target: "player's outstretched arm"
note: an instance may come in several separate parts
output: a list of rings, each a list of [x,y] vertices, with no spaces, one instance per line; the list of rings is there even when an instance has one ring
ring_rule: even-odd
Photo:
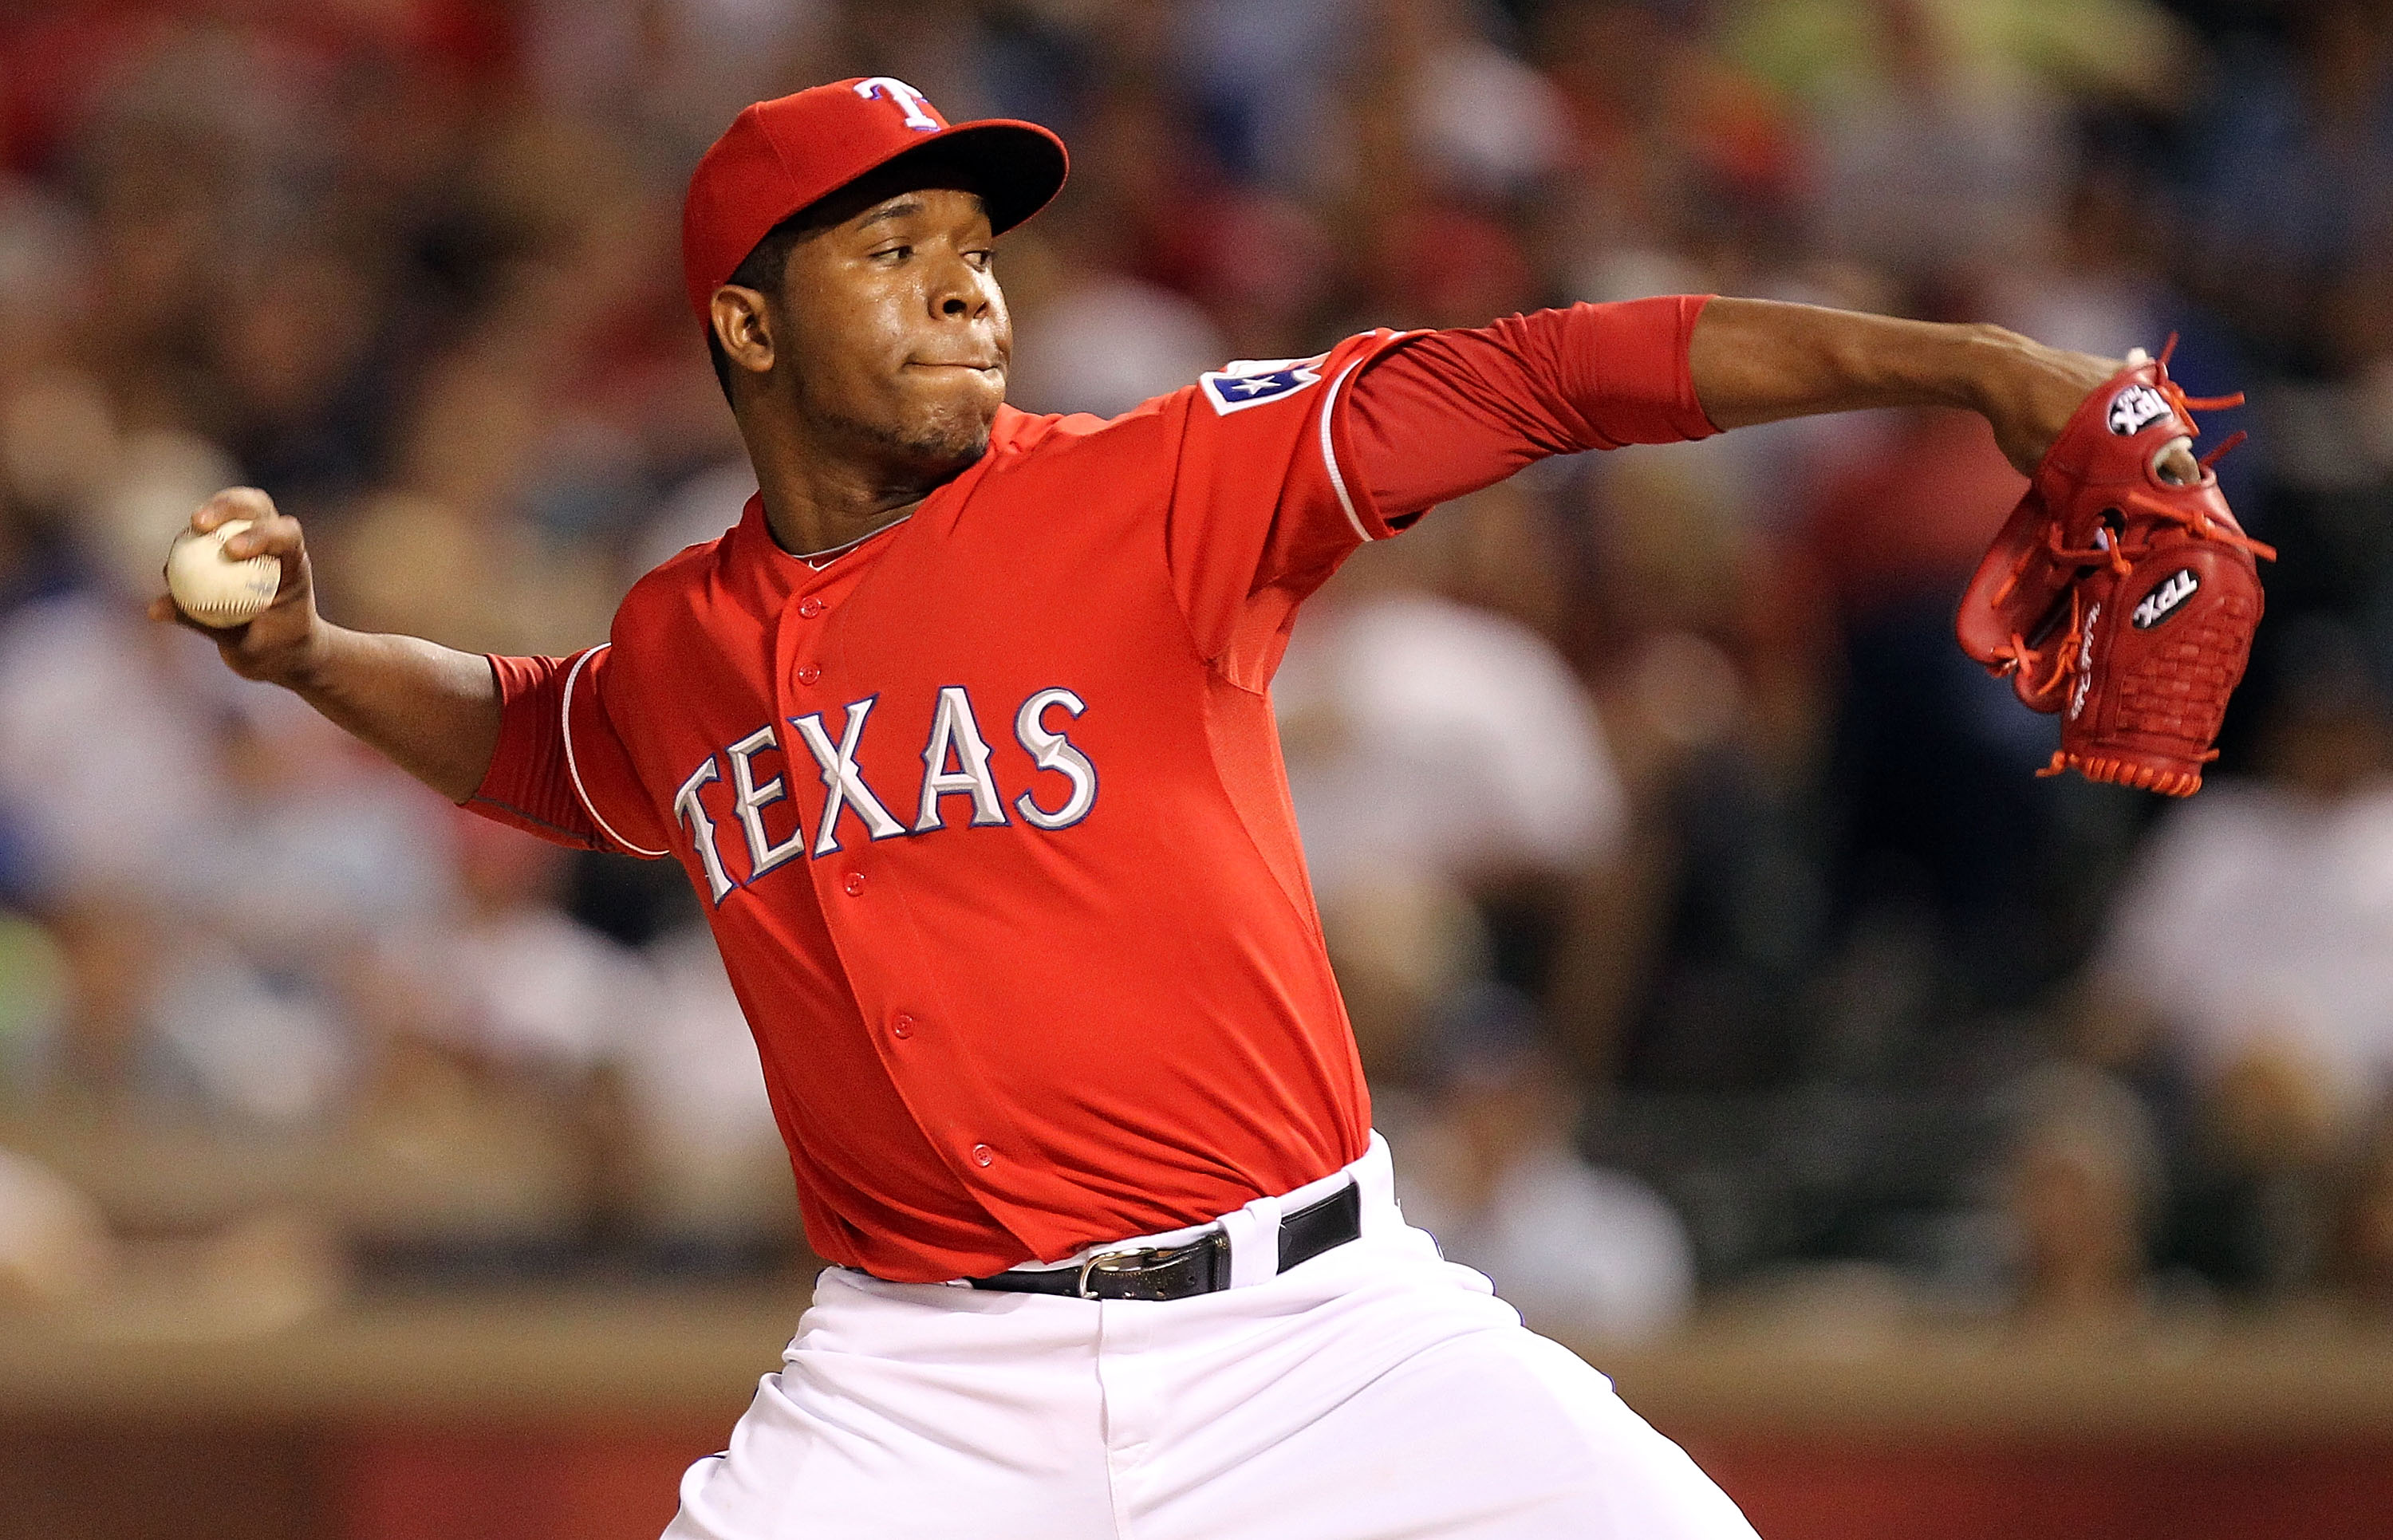
[[[1947,406],[1975,410],[1989,419],[2003,452],[2022,474],[2032,475],[2083,398],[2123,369],[2123,361],[2052,348],[1996,326],[1914,321],[1807,306],[1721,296],[1708,302],[1689,340],[1689,367],[1697,397],[1713,424],[1724,429],[1810,414],[1887,407]]]
[[[303,532],[297,520],[278,513],[265,492],[244,487],[217,493],[193,513],[190,526],[203,533],[234,517],[254,522],[225,545],[229,558],[273,555],[281,563],[281,581],[270,606],[243,625],[216,629],[192,620],[163,594],[150,603],[152,620],[180,622],[211,637],[228,665],[243,677],[288,686],[332,721],[452,801],[464,802],[480,787],[496,750],[503,711],[488,660],[412,637],[357,633],[325,622],[316,611]]]

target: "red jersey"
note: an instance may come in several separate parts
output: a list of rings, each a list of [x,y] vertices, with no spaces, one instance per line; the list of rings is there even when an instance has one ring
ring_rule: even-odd
[[[644,577],[620,607],[609,645],[568,659],[492,659],[505,705],[501,745],[473,808],[561,841],[680,860],[702,901],[759,1050],[814,1247],[827,1259],[904,1282],[987,1274],[1101,1241],[1185,1226],[1319,1178],[1364,1153],[1368,1101],[1305,874],[1266,691],[1298,605],[1350,554],[1438,498],[1494,480],[1535,454],[1709,432],[1685,375],[1685,340],[1701,302],[1671,300],[1514,319],[1484,333],[1360,335],[1314,359],[1235,365],[1110,422],[999,411],[987,455],[902,520],[832,557],[799,558],[778,548],[754,499],[735,529]],[[1394,465],[1392,443],[1472,445],[1464,465],[1426,451]]]

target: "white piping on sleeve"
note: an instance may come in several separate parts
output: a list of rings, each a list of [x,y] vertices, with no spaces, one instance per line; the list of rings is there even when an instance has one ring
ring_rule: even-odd
[[[658,858],[670,855],[669,851],[647,849],[622,837],[596,809],[581,777],[573,749],[570,721],[571,699],[580,672],[595,654],[612,644],[601,644],[585,651],[576,659],[569,672],[564,685],[560,724],[566,761],[571,784],[583,809],[603,832],[623,849],[644,857]]]
[[[1367,544],[1374,539],[1359,516],[1336,458],[1332,428],[1334,409],[1342,385],[1362,360],[1358,359],[1349,363],[1334,379],[1325,397],[1320,418],[1320,449],[1327,471],[1342,510],[1360,539]]]

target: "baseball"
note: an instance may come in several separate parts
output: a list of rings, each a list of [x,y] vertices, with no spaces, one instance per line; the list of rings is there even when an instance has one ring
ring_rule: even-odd
[[[228,627],[246,623],[270,605],[279,590],[281,568],[278,558],[266,555],[235,561],[223,554],[226,542],[252,526],[249,519],[232,519],[205,533],[187,529],[176,537],[167,556],[165,573],[168,589],[177,606],[190,618],[208,626]]]

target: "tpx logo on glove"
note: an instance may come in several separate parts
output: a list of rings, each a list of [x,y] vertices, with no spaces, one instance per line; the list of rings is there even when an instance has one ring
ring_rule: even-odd
[[[2138,603],[2131,615],[2131,625],[2139,630],[2150,630],[2170,618],[2200,587],[2199,578],[2191,568],[2182,568],[2170,576]]]
[[[2107,424],[2112,433],[2129,437],[2151,424],[2172,416],[2172,409],[2160,392],[2144,385],[2132,385],[2120,392],[2112,400],[2108,410]]]

